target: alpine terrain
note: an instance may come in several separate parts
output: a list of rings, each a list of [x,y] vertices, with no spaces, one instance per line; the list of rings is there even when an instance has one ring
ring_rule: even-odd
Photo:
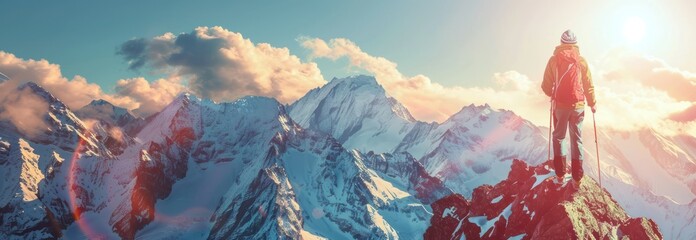
[[[31,135],[9,121],[0,121],[0,173],[6,177],[0,184],[0,238],[5,239],[114,239],[396,239],[449,238],[543,238],[554,235],[584,238],[615,237],[685,239],[696,238],[694,217],[696,209],[696,139],[690,136],[664,136],[648,129],[638,132],[601,131],[602,187],[598,186],[594,148],[587,148],[586,176],[577,187],[571,183],[555,183],[545,179],[553,174],[548,168],[546,131],[512,112],[484,106],[466,106],[442,123],[425,123],[413,118],[406,108],[384,90],[372,76],[355,76],[331,81],[287,106],[267,97],[247,96],[232,102],[219,103],[182,93],[160,112],[144,119],[100,99],[74,111],[36,83],[26,83],[15,91],[38,98],[50,106],[41,119],[47,125]]]

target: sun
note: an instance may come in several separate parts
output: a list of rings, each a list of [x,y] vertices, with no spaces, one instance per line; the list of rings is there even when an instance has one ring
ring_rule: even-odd
[[[623,27],[623,34],[625,39],[628,44],[634,45],[642,42],[645,37],[646,33],[646,25],[642,18],[636,17],[631,17],[626,20]]]

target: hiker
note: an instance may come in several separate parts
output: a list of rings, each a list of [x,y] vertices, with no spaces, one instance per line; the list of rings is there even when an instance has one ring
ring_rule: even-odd
[[[594,88],[588,64],[580,54],[575,34],[568,29],[561,36],[561,43],[555,49],[553,54],[548,61],[541,87],[545,94],[551,98],[551,113],[553,117],[553,135],[552,140],[555,172],[559,179],[565,175],[567,150],[562,146],[568,129],[570,133],[570,144],[571,170],[573,179],[577,182],[583,177],[583,171],[582,164],[583,160],[582,145],[582,125],[584,117],[585,100],[593,113],[596,112]]]

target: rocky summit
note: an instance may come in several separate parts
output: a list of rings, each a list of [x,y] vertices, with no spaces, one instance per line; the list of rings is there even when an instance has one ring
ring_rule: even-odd
[[[433,214],[431,225],[424,235],[425,239],[594,239],[659,239],[663,238],[655,222],[646,218],[631,218],[616,202],[609,193],[602,189],[592,178],[585,177],[578,183],[571,180],[562,181],[554,180],[555,174],[550,161],[538,166],[529,166],[521,160],[514,160],[508,178],[494,186],[484,185],[475,189],[470,201],[458,194],[454,194],[441,199],[432,204]]]

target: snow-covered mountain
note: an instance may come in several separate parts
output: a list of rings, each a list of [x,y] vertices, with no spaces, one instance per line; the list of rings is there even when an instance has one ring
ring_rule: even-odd
[[[215,103],[188,95],[181,95],[162,111],[154,116],[115,154],[104,143],[94,128],[90,128],[58,100],[35,84],[29,84],[54,103],[47,119],[62,119],[36,141],[9,128],[1,131],[0,158],[3,172],[13,177],[2,185],[3,226],[0,238],[52,238],[62,236],[68,239],[95,238],[208,238],[213,239],[290,237],[342,239],[369,238],[408,238],[422,234],[428,226],[430,215],[430,203],[452,193],[440,180],[429,175],[417,161],[407,153],[395,154],[362,153],[356,150],[348,150],[327,134],[301,128],[285,113],[285,107],[273,99],[258,97],[245,97],[231,103]],[[69,132],[53,142],[50,136],[64,125]],[[113,115],[107,114],[94,117],[99,121],[110,123],[100,117]],[[27,214],[29,208],[36,214]]]
[[[2,183],[0,238],[52,238],[63,236],[68,239],[97,238],[193,238],[228,239],[232,238],[379,239],[420,239],[429,226],[432,215],[430,204],[455,192],[475,199],[475,189],[484,184],[492,185],[504,180],[515,159],[524,159],[529,166],[546,162],[546,132],[509,111],[493,109],[489,106],[467,106],[443,123],[427,123],[416,120],[371,77],[358,76],[342,79],[335,79],[288,106],[264,97],[245,97],[231,103],[216,103],[183,93],[160,112],[144,120],[104,101],[95,101],[74,113],[52,95],[33,83],[25,85],[51,106],[43,119],[49,127],[36,135],[26,136],[9,122],[0,121],[0,171],[11,179]],[[675,195],[681,191],[661,189],[669,182],[692,187],[694,178],[688,170],[694,151],[695,141],[687,136],[670,138],[653,134],[631,147],[653,145],[667,150],[654,152],[652,156],[673,157],[656,163],[672,181],[661,183],[653,182],[639,166],[624,170],[629,165],[637,165],[633,158],[605,157],[631,153],[620,140],[602,149],[603,184],[630,216],[653,218],[667,238],[693,238],[694,203],[676,202],[671,200],[689,200],[690,194]],[[623,135],[603,131],[603,142]],[[587,175],[596,178],[592,171],[597,165],[585,164]]]
[[[548,128],[540,128],[509,111],[493,109],[489,106],[467,106],[441,124],[420,122],[404,116],[411,116],[405,109],[384,104],[362,104],[358,111],[340,111],[340,109],[353,109],[353,103],[380,102],[390,98],[373,78],[368,76],[356,76],[343,79],[334,79],[326,85],[312,91],[289,107],[290,114],[302,127],[330,133],[338,139],[342,139],[345,146],[365,151],[408,152],[420,162],[430,174],[440,179],[454,191],[470,198],[474,188],[486,184],[493,185],[503,180],[514,158],[522,159],[530,165],[537,165],[546,161],[548,147],[547,134]],[[696,139],[692,136],[667,137],[649,129],[633,132],[624,132],[600,129],[599,136],[603,186],[614,195],[616,200],[632,216],[643,216],[651,218],[661,227],[666,238],[670,239],[695,238],[696,234],[694,218],[696,207],[693,189],[696,170]],[[594,179],[598,179],[593,135],[585,133],[585,173]],[[393,132],[372,126],[404,126]],[[388,143],[370,143],[371,136],[377,136]],[[343,124],[329,124],[330,119],[345,119]],[[328,122],[324,124],[315,124],[322,121]],[[360,99],[351,99],[358,95]]]
[[[75,216],[81,211],[89,210],[95,207],[90,200],[90,189],[83,184],[92,181],[96,176],[89,171],[83,171],[81,164],[107,160],[114,157],[106,146],[86,130],[86,125],[59,100],[39,86],[33,83],[28,83],[19,87],[18,92],[37,97],[48,104],[48,110],[42,117],[46,129],[38,129],[38,134],[24,135],[9,121],[0,121],[0,173],[5,178],[0,185],[0,223],[0,239],[20,239],[29,238],[36,239],[55,238],[63,235],[62,230],[72,224]],[[72,174],[80,170],[81,174]],[[76,163],[78,157],[82,160]]]
[[[444,181],[449,188],[470,197],[472,189],[484,183],[493,184],[503,179],[514,158],[525,159],[531,164],[538,164],[546,160],[546,140],[543,134],[536,126],[507,110],[496,110],[487,105],[481,106],[468,105],[442,123],[427,123],[415,120],[404,106],[389,96],[373,77],[360,75],[341,79],[334,79],[324,86],[313,90],[290,106],[289,113],[302,127],[331,134],[345,146],[363,151],[388,152],[408,152],[422,163],[428,172]]]
[[[389,97],[384,90],[373,77],[363,76],[355,76],[342,79],[335,78],[324,86],[310,91],[288,108],[291,117],[304,128],[313,129],[330,134],[347,147],[365,152],[369,151],[380,152],[393,152],[404,138],[416,128],[429,128],[428,124],[417,122],[410,114],[407,109],[393,98]]]
[[[81,108],[75,111],[75,114],[82,119],[91,119],[103,121],[113,125],[122,127],[127,126],[138,125],[138,123],[133,123],[135,122],[144,120],[141,118],[135,117],[130,111],[124,108],[118,107],[103,99],[94,100],[88,104]]]
[[[630,132],[625,131],[603,130],[599,132],[600,153],[603,186],[611,193],[619,204],[632,216],[645,216],[655,221],[661,229],[666,239],[689,239],[696,238],[696,199],[694,189],[694,177],[696,173],[696,162],[695,147],[696,137],[683,135],[677,136],[665,136],[651,129],[644,129]],[[585,173],[597,180],[596,150],[594,144],[586,144],[585,154],[589,157],[584,165]]]
[[[145,119],[135,116],[128,110],[124,108],[118,107],[103,99],[98,100],[94,100],[88,104],[79,109],[74,112],[78,117],[84,121],[95,121],[114,131],[114,130],[110,128],[117,127],[126,135],[134,136],[143,126],[145,122]]]

